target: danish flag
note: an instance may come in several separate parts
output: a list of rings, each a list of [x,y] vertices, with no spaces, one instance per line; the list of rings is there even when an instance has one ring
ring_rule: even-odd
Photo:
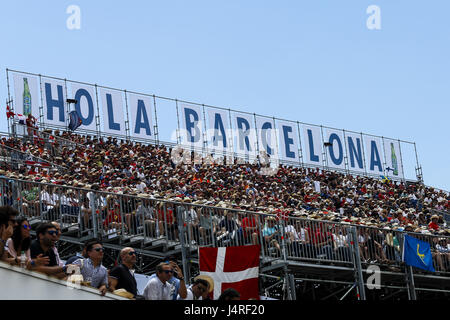
[[[216,300],[224,290],[231,287],[237,290],[241,294],[240,300],[259,299],[258,277],[259,275],[259,263],[260,245],[252,245],[250,246],[220,247],[216,248],[206,247],[199,248],[199,260],[200,274],[210,276],[214,282],[214,286],[213,299]]]

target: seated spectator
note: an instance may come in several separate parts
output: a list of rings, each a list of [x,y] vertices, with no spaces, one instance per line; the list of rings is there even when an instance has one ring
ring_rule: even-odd
[[[333,239],[335,244],[335,254],[338,260],[348,261],[348,262],[352,261],[351,256],[351,250],[349,244],[349,237],[347,233],[347,228],[344,227],[340,225],[336,225],[335,232],[333,235]]]
[[[218,246],[227,246],[232,245],[236,239],[239,228],[237,223],[234,217],[234,212],[229,210],[224,210],[225,216],[220,222],[218,226],[218,231],[216,234]]]
[[[66,268],[58,265],[57,258],[53,250],[54,245],[57,240],[57,231],[54,225],[50,223],[41,223],[36,230],[37,239],[33,241],[30,247],[30,254],[32,259],[35,259],[43,257],[48,257],[48,264],[36,267],[36,271],[42,272],[48,275],[57,277],[61,279],[66,277],[65,270],[66,272]]]
[[[167,236],[169,240],[174,240],[178,239],[178,232],[177,227],[176,218],[174,214],[172,205],[169,203],[160,202],[158,205],[158,209],[157,214],[158,212],[159,233],[161,237]],[[166,235],[166,228],[168,233]]]
[[[14,258],[20,257],[21,253],[24,252],[27,258],[27,260],[31,260],[31,256],[30,251],[31,240],[30,233],[31,227],[27,219],[23,217],[19,217],[16,221],[17,221],[17,225],[14,229],[12,237],[8,240],[6,245],[9,255]]]
[[[30,187],[30,188],[22,191],[22,204],[23,212],[25,216],[30,217],[37,216],[40,210],[39,209],[39,188],[37,187]]]
[[[190,285],[187,289],[187,298],[183,299],[178,295],[178,300],[197,300],[202,300],[203,296],[208,293],[209,285],[208,281],[205,280],[200,278],[196,278],[198,279],[195,279],[192,285]]]
[[[270,216],[265,218],[265,224],[263,229],[262,232],[265,242],[265,249],[269,251],[266,253],[269,253],[271,247],[272,247],[276,248],[278,252],[277,251],[278,255],[281,251],[280,243],[281,237],[279,229],[278,231],[278,227],[276,224],[276,218],[272,216]]]
[[[111,292],[117,289],[124,289],[129,292],[135,297],[137,296],[137,284],[136,280],[134,276],[134,268],[136,261],[136,251],[130,247],[126,247],[121,250],[120,255],[121,263],[115,267],[111,270],[109,276],[110,284],[109,288]]]
[[[8,257],[8,251],[6,245],[7,241],[13,234],[14,228],[17,224],[16,219],[16,215],[18,215],[18,211],[13,208],[9,206],[1,206],[0,209],[0,260],[7,261]]]
[[[450,250],[448,238],[433,238],[437,240],[437,242],[435,246],[436,250],[434,255],[436,259],[438,265],[440,269],[440,271],[445,272],[449,269],[450,265]]]
[[[102,244],[97,240],[91,240],[86,246],[87,259],[79,259],[73,262],[73,264],[78,266],[83,277],[83,279],[86,285],[98,288],[101,295],[105,295],[107,290],[108,282],[108,272],[106,268],[102,265],[104,250]]]
[[[55,228],[57,232],[56,239],[56,240],[52,249],[54,251],[57,261],[58,265],[62,267],[65,264],[61,261],[57,247],[57,244],[60,239],[62,232],[61,233],[61,228],[59,223],[55,221],[52,221],[51,223]]]
[[[77,251],[76,255],[71,257],[66,260],[65,265],[73,264],[73,262],[79,259],[86,259],[88,258],[87,251],[87,245],[89,245],[89,241],[88,240],[83,246],[81,253],[78,253]]]
[[[432,214],[431,221],[428,226],[428,228],[435,230],[433,231],[437,231],[439,230],[438,219],[439,221],[439,216],[437,215],[433,215]]]
[[[200,207],[199,209],[198,207],[199,219],[199,228],[200,240],[200,244],[205,245],[206,245],[212,242],[211,236],[216,233],[216,226],[218,223],[216,216],[210,215],[207,209],[202,207]]]
[[[259,218],[258,214],[254,213],[248,213],[242,220],[242,228],[243,234],[244,244],[250,243],[254,245],[258,244],[259,237],[260,231],[261,233],[260,227]]]

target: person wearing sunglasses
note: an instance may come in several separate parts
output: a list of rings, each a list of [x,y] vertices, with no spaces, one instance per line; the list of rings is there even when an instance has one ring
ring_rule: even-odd
[[[187,289],[185,283],[184,277],[181,269],[176,262],[176,257],[172,255],[167,257],[166,263],[167,263],[172,267],[173,271],[172,276],[167,281],[172,287],[171,296],[171,300],[177,300],[179,295],[184,300],[187,296]],[[158,277],[156,273],[152,275],[151,274],[150,279]]]
[[[85,284],[99,289],[101,295],[105,295],[107,291],[108,283],[108,272],[106,268],[102,264],[104,253],[103,245],[100,241],[96,240],[91,240],[86,246],[87,259],[79,259],[73,262],[73,265],[77,265],[80,269]]]
[[[171,293],[173,289],[174,291],[173,285],[167,281],[172,277],[174,271],[170,263],[162,262],[156,266],[156,277],[150,278],[144,290],[143,295],[146,300],[171,300]]]
[[[20,257],[22,252],[24,252],[26,259],[26,268],[31,270],[33,266],[38,265],[38,266],[48,264],[48,257],[38,257],[31,261],[31,255],[30,250],[31,240],[30,233],[31,227],[28,221],[25,217],[20,217],[16,219],[17,225],[14,227],[13,234],[6,244],[7,249],[9,257],[8,262],[13,265],[20,265]]]
[[[50,223],[41,223],[36,230],[37,239],[32,242],[30,247],[30,251],[31,259],[36,259],[44,257],[48,257],[48,263],[45,265],[41,265],[35,266],[35,270],[46,274],[52,276],[62,279],[66,277],[65,270],[66,272],[66,266],[62,267],[58,265],[57,258],[52,248],[53,248],[57,239],[58,232],[55,227],[55,226]]]
[[[62,233],[61,231],[61,227],[59,223],[55,221],[52,221],[51,224],[54,225],[57,232],[56,240],[55,245],[52,249],[54,252],[57,259],[57,262],[59,266],[64,266],[64,263],[61,261],[58,250],[56,245],[60,239]]]
[[[137,256],[135,249],[130,247],[126,247],[121,250],[120,255],[121,263],[115,267],[111,270],[109,275],[110,285],[109,289],[112,291],[119,289],[124,289],[129,292],[135,297],[137,296],[137,283],[134,274],[134,266],[136,262]]]

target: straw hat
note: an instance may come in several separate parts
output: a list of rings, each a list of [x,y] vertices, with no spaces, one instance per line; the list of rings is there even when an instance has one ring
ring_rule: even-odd
[[[198,275],[198,276],[194,278],[194,283],[197,279],[201,279],[207,281],[209,285],[209,288],[208,292],[211,293],[214,289],[214,283],[213,279],[209,276],[205,275]]]
[[[113,295],[114,294],[130,299],[133,299],[134,297],[134,295],[126,290],[122,288],[120,289],[115,289],[117,290],[113,291]]]

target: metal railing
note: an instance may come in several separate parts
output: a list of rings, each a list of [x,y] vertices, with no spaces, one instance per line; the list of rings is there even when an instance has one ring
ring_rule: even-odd
[[[12,205],[31,220],[60,222],[70,237],[81,239],[92,237],[99,238],[106,242],[116,241],[121,245],[132,241],[139,242],[142,249],[157,246],[185,248],[189,252],[195,252],[199,246],[234,246],[256,244],[261,245],[261,256],[262,260],[305,261],[313,263],[329,263],[353,266],[356,249],[362,263],[398,268],[402,266],[402,231],[341,223],[325,220],[316,220],[292,216],[284,220],[266,212],[259,212],[210,206],[171,199],[156,199],[144,194],[136,195],[104,192],[0,177],[1,194],[0,205]],[[450,237],[424,234],[407,233],[430,244],[436,272],[450,272],[450,255],[449,251]],[[356,232],[351,236],[353,226]]]

